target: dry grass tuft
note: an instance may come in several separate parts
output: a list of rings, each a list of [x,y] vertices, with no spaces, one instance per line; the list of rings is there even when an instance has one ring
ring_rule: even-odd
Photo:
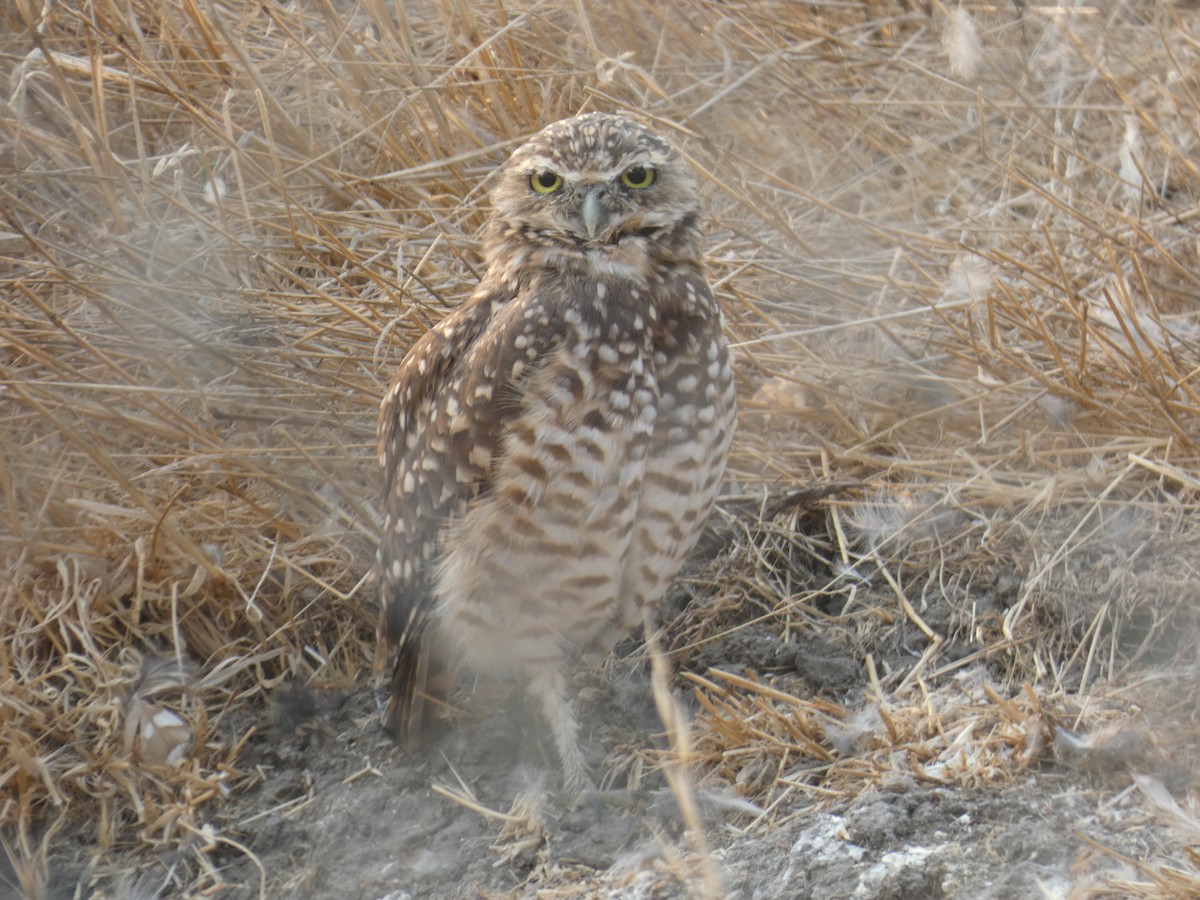
[[[873,667],[867,706],[818,697],[758,667],[697,673],[697,753],[777,822],[811,805],[898,778],[959,785],[1002,782],[1070,744],[1131,720],[1137,704],[1118,687],[1147,667],[1183,674],[1148,699],[1178,724],[1194,717],[1197,616],[1200,322],[1200,13],[1186,4],[996,5],[760,3],[747,4],[401,3],[252,4],[97,0],[71,5],[17,0],[0,11],[0,558],[0,831],[21,889],[36,896],[52,838],[70,828],[95,847],[91,878],[102,879],[118,851],[169,852],[176,890],[219,890],[215,855],[249,851],[210,824],[217,806],[257,778],[238,763],[265,691],[286,679],[340,689],[361,681],[372,640],[373,436],[376,400],[404,348],[475,284],[487,173],[539,125],[586,108],[631,109],[673,135],[704,173],[715,277],[739,348],[745,411],[715,557],[697,591],[708,599],[673,623],[674,650],[685,663],[709,644],[758,627],[801,647],[815,635]],[[1165,864],[1131,863],[1130,895],[1167,898],[1200,891],[1193,819],[1147,781],[1145,802],[1180,828],[1179,855]],[[794,495],[816,484],[838,484],[825,499]]]

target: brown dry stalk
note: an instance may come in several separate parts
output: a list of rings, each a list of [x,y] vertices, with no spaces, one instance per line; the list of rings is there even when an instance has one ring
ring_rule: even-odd
[[[253,5],[223,0],[96,0],[80,5],[20,1],[0,6],[0,681],[0,833],[35,882],[49,836],[68,822],[92,821],[101,846],[128,848],[143,869],[159,853],[181,853],[170,889],[195,895],[217,889],[216,848],[254,855],[242,835],[204,835],[205,815],[252,784],[253,725],[230,732],[286,674],[349,689],[363,682],[373,648],[374,418],[381,391],[403,350],[475,287],[488,175],[519,140],[550,120],[591,108],[630,110],[670,135],[700,171],[711,270],[736,349],[743,415],[725,502],[686,589],[695,596],[663,636],[701,707],[663,764],[686,815],[691,781],[720,776],[785,820],[813,798],[833,803],[896,777],[966,785],[1010,777],[1045,749],[1020,727],[1069,709],[1083,731],[1141,708],[1112,683],[1138,665],[1192,665],[1198,637],[1193,579],[1198,554],[1200,205],[1200,40],[1188,5],[1131,0],[1110,15],[1075,6],[864,3],[657,4],[549,2]],[[175,715],[193,738],[175,767],[135,763],[124,744],[131,709]],[[1127,889],[1148,897],[1186,896],[1200,870],[1180,838]],[[129,700],[145,662],[158,657],[191,671],[186,687],[139,707]],[[851,687],[824,685],[804,663],[815,655],[847,663]],[[979,43],[942,40],[965,13]],[[699,847],[700,883],[715,891],[710,853]]]

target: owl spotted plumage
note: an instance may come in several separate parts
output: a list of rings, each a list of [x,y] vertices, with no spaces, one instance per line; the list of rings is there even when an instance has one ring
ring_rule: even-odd
[[[378,678],[391,680],[384,726],[405,740],[422,724],[429,656],[448,655],[475,672],[522,680],[551,727],[569,787],[580,787],[588,780],[564,673],[566,661],[581,649],[607,649],[643,622],[644,614],[662,595],[696,541],[719,489],[734,429],[734,384],[719,313],[703,271],[696,182],[689,167],[668,143],[628,117],[593,113],[552,124],[515,152],[499,173],[484,241],[487,271],[476,293],[418,341],[402,362],[379,411],[379,445],[384,511],[378,563],[383,593],[376,664]]]

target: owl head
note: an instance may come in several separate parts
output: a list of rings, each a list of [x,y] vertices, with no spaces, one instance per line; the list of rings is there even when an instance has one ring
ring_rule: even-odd
[[[515,151],[499,172],[499,181],[492,194],[493,217],[505,230],[518,231],[542,244],[577,251],[613,247],[626,240],[651,241],[681,229],[694,230],[698,208],[696,179],[690,168],[666,141],[626,115],[590,113],[552,123]]]

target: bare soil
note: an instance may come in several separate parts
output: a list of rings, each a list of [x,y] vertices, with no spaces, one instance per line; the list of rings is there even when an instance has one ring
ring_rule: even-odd
[[[248,735],[239,763],[258,777],[223,808],[211,826],[232,841],[208,856],[220,865],[221,897],[406,898],[549,897],[690,897],[702,893],[673,795],[651,762],[662,749],[660,728],[638,642],[628,641],[611,660],[580,664],[574,684],[599,787],[580,798],[561,795],[553,748],[540,739],[538,720],[515,689],[492,683],[465,686],[456,698],[460,714],[428,745],[410,753],[396,746],[379,729],[375,696],[367,688],[347,693],[280,686],[272,695],[270,709],[244,710],[224,723],[230,744]],[[822,789],[819,761],[799,759],[790,777],[811,786],[810,800],[756,814],[735,786],[702,774],[697,788],[723,896],[759,900],[791,898],[983,898],[1070,897],[1110,875],[1130,875],[1113,851],[1139,860],[1155,856],[1166,835],[1126,797],[1111,795],[1106,774],[1045,758],[1019,776],[966,788],[899,774],[844,799]],[[863,664],[818,634],[785,643],[768,628],[734,629],[696,654],[679,654],[694,671],[771,672],[774,684],[839,704],[870,719],[872,704]],[[120,853],[105,861],[115,873],[92,897],[154,896],[188,852],[186,847],[134,881],[121,870]],[[86,845],[61,849],[48,897],[84,896]],[[695,713],[681,677],[679,699]],[[681,594],[674,607],[687,611]]]

